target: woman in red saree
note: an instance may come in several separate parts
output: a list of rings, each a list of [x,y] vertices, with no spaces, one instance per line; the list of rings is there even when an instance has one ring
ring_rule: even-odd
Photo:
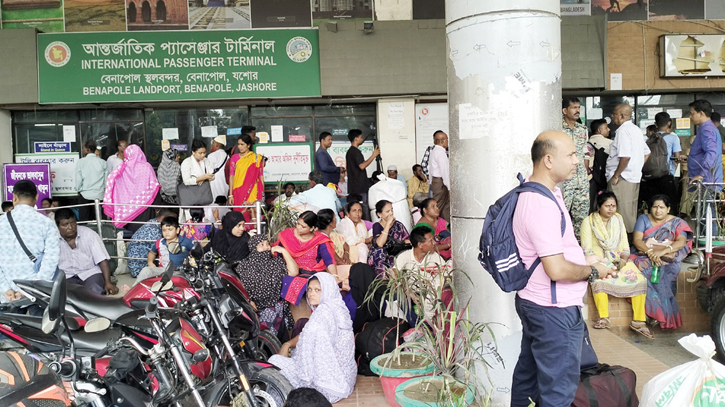
[[[242,134],[238,139],[238,147],[239,153],[234,155],[230,160],[231,187],[230,191],[229,200],[229,205],[241,205],[250,204],[259,200],[263,200],[264,188],[263,173],[264,165],[262,156],[257,154],[252,151],[253,142],[250,136],[246,134]],[[244,212],[247,222],[251,218],[246,208],[235,208],[236,211]]]
[[[327,271],[337,277],[337,271],[336,264],[334,260],[334,247],[332,242],[329,237],[316,230],[317,220],[317,215],[311,211],[306,211],[300,215],[295,228],[286,229],[279,233],[277,244],[285,248],[291,255],[299,267],[299,276],[308,277],[320,271]]]

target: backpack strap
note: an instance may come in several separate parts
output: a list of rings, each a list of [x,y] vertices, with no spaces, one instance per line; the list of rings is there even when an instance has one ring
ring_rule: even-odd
[[[526,192],[534,192],[545,196],[554,201],[561,214],[561,235],[564,236],[566,228],[566,222],[564,213],[556,198],[550,189],[539,183],[530,181],[523,184],[523,177],[519,172],[518,178],[521,184],[519,193]],[[556,282],[552,280],[550,285],[552,305],[557,303],[556,286]],[[542,259],[537,258],[532,265],[531,270],[534,270],[540,263]]]

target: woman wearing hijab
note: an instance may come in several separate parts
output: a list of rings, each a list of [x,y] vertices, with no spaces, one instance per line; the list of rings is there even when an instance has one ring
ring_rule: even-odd
[[[300,334],[282,345],[279,354],[271,357],[268,362],[280,368],[282,373],[294,388],[311,387],[321,392],[330,402],[334,403],[347,397],[352,393],[356,381],[357,367],[354,358],[354,336],[349,312],[340,294],[335,278],[327,273],[317,273],[308,281],[307,300],[313,312]]]
[[[116,167],[108,177],[104,199],[104,213],[112,219],[115,226],[119,228],[123,227],[129,222],[134,220],[142,213],[147,210],[147,206],[153,203],[160,187],[153,168],[147,161],[143,152],[139,146],[131,144],[124,151],[125,158],[122,164]]]
[[[299,273],[297,265],[287,250],[279,246],[272,248],[265,235],[255,235],[249,239],[248,244],[249,255],[237,265],[235,270],[251,298],[253,304],[256,308],[260,323],[264,323],[269,329],[279,337],[287,339],[287,331],[291,330],[294,324],[287,302],[280,297],[280,292],[282,288],[282,278],[286,275],[295,276]]]
[[[216,231],[213,235],[211,240],[212,248],[220,255],[231,265],[239,262],[246,258],[249,254],[248,242],[251,236],[245,230],[245,221],[243,215],[238,212],[229,212],[222,218],[222,230]]]
[[[177,187],[181,173],[181,168],[178,162],[179,158],[178,149],[168,149],[162,153],[162,160],[157,172],[158,177],[158,181],[161,186],[161,196],[164,202],[175,205],[178,204]]]

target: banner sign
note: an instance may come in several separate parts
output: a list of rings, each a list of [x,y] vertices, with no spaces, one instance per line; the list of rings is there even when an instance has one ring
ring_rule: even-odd
[[[39,100],[41,104],[161,101],[297,97],[316,97],[321,95],[320,82],[318,33],[316,29],[272,29],[268,30],[140,32],[59,33],[38,35],[39,70]]]
[[[54,153],[50,154],[15,154],[15,162],[22,164],[48,163],[50,165],[51,177],[51,186],[52,196],[73,196],[77,195],[76,186],[76,164],[79,159],[78,153]]]
[[[40,208],[43,199],[48,198],[52,198],[51,191],[51,172],[49,163],[19,164],[15,164],[9,163],[4,165],[4,186],[5,190],[4,197],[4,201],[12,201],[14,184],[22,180],[27,180],[31,181],[36,185],[38,192],[38,200],[35,208]]]
[[[72,152],[70,142],[34,142],[34,149],[35,153],[56,153],[63,152],[68,153]]]
[[[312,147],[312,143],[274,143],[276,144],[255,145],[254,149],[256,153],[265,156],[267,159],[264,169],[264,179],[265,183],[275,183],[280,181],[287,182],[307,181],[310,173],[312,170],[314,161]]]

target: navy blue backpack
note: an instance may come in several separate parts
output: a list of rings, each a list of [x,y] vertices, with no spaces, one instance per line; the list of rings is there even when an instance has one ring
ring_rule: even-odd
[[[561,235],[565,233],[566,224],[563,212],[551,190],[539,183],[533,182],[525,182],[520,172],[517,176],[519,185],[507,193],[490,206],[487,212],[480,241],[480,248],[479,260],[482,265],[491,275],[500,288],[506,292],[518,291],[525,288],[533,272],[542,260],[538,257],[528,269],[521,259],[515,239],[513,228],[513,218],[519,195],[523,192],[535,192],[545,196],[556,202],[561,214]],[[556,303],[556,297],[555,282],[551,281],[552,303]]]

